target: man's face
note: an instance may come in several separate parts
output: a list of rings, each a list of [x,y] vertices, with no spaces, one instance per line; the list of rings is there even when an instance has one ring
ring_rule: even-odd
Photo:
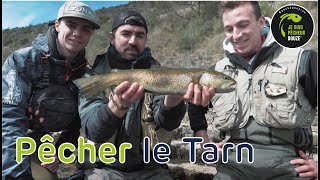
[[[77,55],[81,50],[85,48],[89,41],[94,29],[92,25],[89,21],[78,18],[70,17],[65,17],[60,20],[60,22],[56,21],[55,26],[55,27],[58,32],[58,39],[65,52],[65,53]]]
[[[230,10],[226,10],[223,14],[222,18],[224,26],[224,30],[226,34],[227,38],[233,46],[235,51],[243,55],[250,55],[259,49],[262,43],[261,34],[261,30],[265,24],[265,19],[262,15],[257,22],[254,12],[253,7],[249,4],[244,4],[234,9]]]
[[[147,38],[146,29],[143,27],[131,25],[126,24],[118,27],[114,34],[112,33],[109,34],[110,43],[114,46],[121,57],[129,60],[138,57],[144,50]]]

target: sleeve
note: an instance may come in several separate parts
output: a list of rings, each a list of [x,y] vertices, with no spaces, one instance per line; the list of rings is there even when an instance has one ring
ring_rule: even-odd
[[[208,127],[205,115],[207,113],[208,109],[209,108],[195,105],[189,103],[188,106],[188,114],[191,128],[194,132],[195,133],[200,130],[207,130],[207,126]]]
[[[153,102],[154,117],[156,122],[158,123],[160,127],[168,131],[171,131],[179,127],[181,122],[184,117],[186,110],[186,106],[184,102],[182,100],[177,106],[170,108],[168,108],[164,106],[164,100],[165,96],[161,95],[162,96],[158,95],[160,96],[155,96]]]
[[[317,75],[318,71],[317,69],[318,67],[317,52],[313,50],[305,50],[301,56],[301,60],[299,66],[298,75],[299,73],[299,81],[300,85],[304,88],[305,94],[314,109],[317,105]]]
[[[29,156],[23,156],[21,164],[16,162],[16,142],[17,138],[22,137],[27,137],[26,133],[29,125],[27,116],[26,115],[26,110],[28,106],[28,102],[31,94],[32,83],[30,79],[26,74],[27,67],[25,67],[27,57],[25,57],[20,54],[16,53],[12,53],[6,60],[6,61],[2,67],[2,179],[8,179],[12,178],[17,179],[21,178],[24,179],[28,179],[32,177],[31,174],[30,160]],[[29,148],[27,143],[23,143],[23,148],[27,149]]]
[[[190,127],[194,132],[195,133],[198,131],[203,130],[207,130],[207,126],[208,127],[205,115],[207,113],[208,109],[208,107],[199,106],[189,103],[188,102],[187,110],[190,123]],[[208,68],[215,71],[215,64],[211,66]],[[208,105],[212,107],[212,102],[211,101]]]
[[[81,120],[81,128],[84,131],[87,138],[97,143],[101,143],[105,142],[112,137],[117,130],[121,126],[125,116],[123,118],[119,118],[113,114],[107,105],[109,101],[103,93],[93,100],[87,101],[80,93],[79,98],[79,112]]]

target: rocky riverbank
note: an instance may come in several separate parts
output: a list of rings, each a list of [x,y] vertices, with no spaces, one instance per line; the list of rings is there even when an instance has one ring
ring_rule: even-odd
[[[202,162],[200,157],[201,153],[200,146],[197,146],[197,150],[196,163],[190,163],[189,158],[189,148],[186,143],[182,143],[182,137],[192,137],[193,133],[189,125],[189,119],[186,115],[179,128],[172,132],[173,139],[170,144],[171,150],[170,161],[168,165],[170,171],[175,180],[208,180],[213,178],[216,173],[215,167],[206,164]],[[78,172],[74,164],[63,164],[59,166],[58,175],[60,179],[65,179],[69,177],[69,176]],[[314,122],[312,127],[313,135],[313,149],[317,152],[313,154],[313,158],[318,162],[318,155],[317,151],[318,147],[318,128],[317,117]],[[214,131],[209,125],[208,132],[212,139],[217,139],[217,131]],[[210,112],[209,112],[207,116],[210,116]]]

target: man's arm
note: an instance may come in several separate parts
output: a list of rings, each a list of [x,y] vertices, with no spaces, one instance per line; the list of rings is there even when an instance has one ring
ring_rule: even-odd
[[[215,93],[213,88],[203,87],[201,90],[197,84],[190,83],[187,91],[184,95],[180,96],[166,95],[163,102],[160,107],[160,109],[158,112],[162,118],[157,120],[160,125],[165,129],[168,130],[172,130],[176,128],[180,125],[182,119],[183,119],[185,112],[185,105],[184,101],[187,101],[191,103],[196,105],[200,105],[203,107],[208,106],[208,104],[214,95]],[[171,122],[177,122],[176,124],[170,127],[167,125]],[[180,121],[174,121],[174,119],[178,119]]]
[[[27,68],[25,66],[26,58],[19,54],[13,53],[8,58],[4,64],[2,68],[2,179],[32,179],[31,171],[30,160],[29,156],[23,156],[21,164],[16,162],[16,141],[18,137],[27,137],[26,132],[27,132],[29,123],[26,115],[26,111],[28,106],[28,101],[30,97],[32,84],[25,72]],[[23,144],[23,148],[27,149],[28,148],[27,144]]]
[[[302,87],[304,87],[305,94],[314,109],[317,105],[317,79],[318,67],[317,52],[313,50],[305,50],[301,56],[301,61],[300,61],[298,73],[299,73],[299,82]]]
[[[186,110],[186,106],[184,102],[185,101],[180,100],[180,103],[173,107],[167,107],[164,105],[165,97],[166,96],[156,96],[153,101],[153,108],[155,121],[159,124],[160,127],[168,131],[171,131],[179,127],[180,124],[185,114]]]
[[[102,94],[95,99],[87,101],[83,96],[79,95],[79,112],[81,120],[81,125],[88,139],[98,143],[104,142],[113,136],[116,131],[122,124],[124,117],[120,118],[115,115],[108,106],[109,100]]]
[[[190,102],[188,105],[188,114],[190,122],[190,126],[192,130],[196,133],[201,130],[207,130],[207,126],[208,127],[205,115],[207,113],[208,109],[208,107],[204,107],[191,104]]]

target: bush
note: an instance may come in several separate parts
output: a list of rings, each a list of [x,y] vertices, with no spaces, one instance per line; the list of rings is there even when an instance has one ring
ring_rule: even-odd
[[[192,24],[190,28],[190,24],[187,24],[186,22],[185,26],[183,26],[178,30],[177,39],[177,44],[178,50],[182,51],[191,50],[195,45],[197,40],[194,31],[193,33],[194,27],[193,29]],[[185,28],[186,27],[188,28]]]

